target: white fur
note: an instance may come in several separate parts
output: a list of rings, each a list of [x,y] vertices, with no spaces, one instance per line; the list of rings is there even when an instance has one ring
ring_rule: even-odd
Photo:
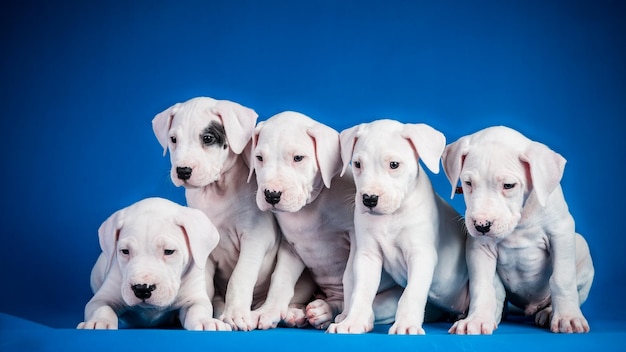
[[[365,333],[373,328],[372,302],[383,266],[397,283],[406,287],[398,304],[394,325],[389,329],[389,334],[424,334],[423,324],[427,300],[435,306],[453,314],[462,315],[468,306],[468,277],[464,256],[465,234],[459,215],[435,193],[428,177],[417,161],[419,157],[432,172],[438,172],[440,155],[445,145],[445,136],[425,124],[404,124],[390,120],[380,120],[371,123],[359,125],[341,132],[341,151],[345,169],[352,160],[352,169],[357,188],[355,217],[356,235],[356,251],[354,261],[354,286],[345,320],[330,326],[328,331],[335,333]],[[367,207],[364,200],[365,195],[378,197],[376,206]]]
[[[490,334],[498,325],[505,293],[508,301],[524,310],[527,315],[535,315],[537,325],[549,327],[554,332],[588,332],[589,326],[580,309],[588,294],[593,279],[594,271],[588,247],[583,237],[575,232],[573,219],[568,210],[560,184],[566,160],[543,144],[532,141],[513,129],[499,126],[485,129],[460,139],[446,147],[443,157],[444,169],[454,190],[460,178],[466,205],[465,222],[471,236],[468,240],[467,252],[470,281],[471,303],[468,317],[456,323],[449,332],[460,334]]]
[[[220,240],[217,230],[205,215],[200,211],[182,206],[161,198],[147,198],[112,214],[99,228],[99,240],[103,251],[93,269],[91,279],[94,295],[85,308],[85,321],[78,325],[78,329],[118,329],[118,315],[132,326],[149,327],[173,321],[173,313],[179,311],[179,318],[184,328],[192,330],[230,330],[230,326],[212,317],[213,309],[205,288],[205,264],[210,253]],[[152,289],[146,296],[135,294],[134,285],[144,285]]]
[[[344,291],[343,276],[349,261],[351,240],[354,236],[353,213],[355,188],[352,176],[339,177],[342,167],[338,132],[300,113],[288,111],[276,115],[258,124],[253,137],[254,148],[250,158],[255,170],[258,187],[256,202],[261,210],[274,212],[285,239],[278,255],[278,262],[274,272],[267,301],[258,311],[260,328],[274,328],[282,318],[288,317],[287,323],[293,325],[293,316],[305,316],[310,324],[319,329],[325,329],[344,308]],[[297,279],[306,266],[323,293],[321,297],[308,304],[302,313],[288,312],[287,307]],[[385,308],[391,307],[391,313],[378,311],[377,318],[390,318],[395,310],[395,304],[387,304]]]
[[[280,233],[272,214],[260,211],[255,204],[256,182],[247,182],[249,168],[242,154],[249,143],[255,126],[257,115],[254,111],[234,102],[203,97],[197,97],[183,103],[176,104],[156,116],[153,121],[154,132],[164,149],[170,151],[172,182],[178,186],[184,186],[188,205],[203,211],[216,226],[220,234],[220,242],[210,257],[208,277],[215,284],[206,286],[215,306],[215,315],[237,330],[252,330],[258,325],[251,315],[251,309],[258,307],[265,299],[280,242]],[[222,126],[226,136],[221,136],[206,132],[210,126]],[[187,168],[192,171],[187,179],[181,178],[177,168]]]

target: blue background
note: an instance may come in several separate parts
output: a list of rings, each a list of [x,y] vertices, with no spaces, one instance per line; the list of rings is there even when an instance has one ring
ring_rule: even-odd
[[[83,306],[91,296],[88,275],[98,254],[97,227],[113,212],[147,196],[162,196],[184,204],[184,193],[169,182],[169,165],[149,125],[154,115],[177,102],[201,95],[233,100],[256,110],[262,120],[283,110],[298,110],[340,131],[359,123],[385,117],[407,122],[426,122],[444,133],[450,142],[490,125],[508,125],[556,150],[568,159],[562,186],[579,231],[588,239],[597,271],[590,298],[582,308],[592,326],[609,326],[622,320],[626,293],[622,193],[626,104],[626,1],[267,1],[7,1],[0,5],[0,86],[3,149],[1,210],[0,311],[8,317],[0,331],[10,325],[31,327],[28,322],[14,323],[11,315],[59,329],[73,328],[82,318]],[[447,199],[451,189],[443,173],[430,176],[438,193]],[[463,213],[461,196],[451,202]]]

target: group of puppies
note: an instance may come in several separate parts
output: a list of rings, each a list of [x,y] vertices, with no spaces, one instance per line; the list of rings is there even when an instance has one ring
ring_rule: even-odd
[[[445,319],[455,321],[449,331],[455,334],[490,334],[497,328],[508,302],[554,332],[588,332],[590,327],[579,307],[587,298],[595,274],[588,246],[582,236],[577,234],[560,186],[566,160],[543,144],[530,140],[514,130],[502,126],[486,128],[446,146],[445,135],[425,124],[404,124],[391,120],[380,120],[348,128],[341,133],[302,114],[288,110],[257,124],[257,114],[251,109],[230,101],[201,97],[173,105],[152,119],[154,134],[171,160],[171,179],[175,185],[185,187],[186,207],[161,198],[146,198],[111,215],[98,229],[102,253],[92,271],[91,284],[95,296],[85,306],[85,320],[78,329],[117,329],[120,317],[131,326],[153,326],[178,322],[190,330],[245,330],[311,326],[332,333],[366,333],[377,324],[391,324],[389,334],[424,334],[423,322]],[[436,175],[441,161],[454,193],[463,193],[466,206],[464,218],[436,194],[420,162]]]

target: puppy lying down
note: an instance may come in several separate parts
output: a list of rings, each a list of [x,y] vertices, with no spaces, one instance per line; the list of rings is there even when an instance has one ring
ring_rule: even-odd
[[[116,212],[101,225],[98,231],[102,252],[92,270],[91,285],[95,294],[85,307],[85,321],[78,325],[77,329],[118,329],[118,317],[132,327],[151,327],[174,323],[178,317],[185,330],[230,330],[230,326],[214,318],[212,305],[207,293],[204,273],[208,255],[219,242],[219,235],[215,227],[201,211],[185,207],[161,198],[147,198]]]

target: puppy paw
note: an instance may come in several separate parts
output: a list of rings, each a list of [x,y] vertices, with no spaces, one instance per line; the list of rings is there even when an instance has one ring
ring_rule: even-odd
[[[373,311],[369,316],[369,318],[356,317],[348,315],[344,320],[339,323],[330,324],[326,332],[330,333],[347,334],[361,334],[366,333],[373,330],[374,324],[373,325],[374,320]]]
[[[425,335],[425,331],[421,324],[415,322],[405,321],[396,321],[391,327],[388,332],[388,334],[393,335]]]
[[[582,314],[558,314],[554,313],[551,320],[550,326],[550,330],[555,333],[586,333],[590,331],[590,328],[588,322]]]
[[[456,321],[453,325],[448,332],[452,334],[465,335],[491,335],[497,327],[496,322],[492,319],[485,318],[479,317],[468,317],[468,318]]]
[[[212,318],[205,318],[203,319],[198,319],[194,321],[185,322],[184,327],[186,330],[203,331],[230,331],[232,330],[231,326],[227,324],[220,320]]]
[[[305,310],[301,305],[295,305],[288,308],[287,313],[283,320],[283,324],[288,327],[295,327],[300,328],[306,326],[308,323]]]
[[[118,330],[118,323],[113,321],[107,320],[87,320],[89,321],[79,323],[76,329],[97,330]]]
[[[257,321],[257,328],[262,330],[266,330],[276,328],[285,313],[282,313],[283,310],[277,307],[269,307],[264,305],[258,309],[252,312],[252,317],[253,321]]]
[[[307,305],[306,310],[306,318],[310,324],[314,327],[318,329],[325,329],[329,326],[332,321],[333,317],[333,310],[331,306],[325,301],[321,299],[317,299]]]
[[[232,330],[239,331],[250,331],[255,329],[257,325],[253,318],[250,311],[240,310],[232,310],[228,309],[220,316],[220,320],[227,324],[231,326]]]

